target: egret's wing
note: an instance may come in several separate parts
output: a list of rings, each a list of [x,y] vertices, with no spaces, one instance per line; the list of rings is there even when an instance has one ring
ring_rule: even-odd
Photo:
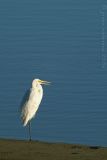
[[[26,91],[24,95],[20,104],[20,110],[22,113],[23,108],[29,99],[30,94],[31,90],[30,89]]]

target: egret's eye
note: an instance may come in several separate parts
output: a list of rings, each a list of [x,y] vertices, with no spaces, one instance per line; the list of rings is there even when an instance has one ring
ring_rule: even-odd
[[[39,83],[41,83],[41,80],[38,80]]]

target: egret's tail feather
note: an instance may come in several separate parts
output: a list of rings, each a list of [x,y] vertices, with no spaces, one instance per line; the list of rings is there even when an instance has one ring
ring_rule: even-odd
[[[24,127],[27,125],[28,121],[25,121],[23,124]]]
[[[23,126],[26,126],[29,120],[27,118],[23,117],[22,120]]]

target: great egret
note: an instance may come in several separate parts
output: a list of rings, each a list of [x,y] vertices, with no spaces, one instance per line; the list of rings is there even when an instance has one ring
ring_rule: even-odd
[[[23,124],[23,126],[26,126],[28,123],[29,127],[29,139],[31,142],[31,123],[30,125],[31,121],[30,123],[31,120],[35,115],[38,109],[42,99],[43,95],[43,91],[42,84],[48,84],[46,85],[50,84],[50,82],[41,80],[39,79],[34,79],[32,82],[32,88],[31,86],[30,90],[28,90],[24,96],[24,97],[21,104],[21,117]]]

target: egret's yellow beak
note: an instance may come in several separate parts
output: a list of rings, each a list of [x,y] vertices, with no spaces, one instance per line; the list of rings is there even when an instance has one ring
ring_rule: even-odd
[[[51,82],[46,81],[42,80],[39,80],[39,81],[41,84],[50,85]]]

